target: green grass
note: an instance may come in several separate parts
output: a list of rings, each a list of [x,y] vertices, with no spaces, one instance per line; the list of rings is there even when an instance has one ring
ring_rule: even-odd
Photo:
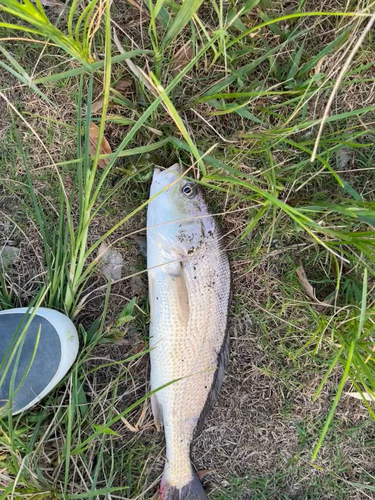
[[[3,129],[0,163],[0,222],[5,227],[1,245],[14,238],[31,264],[26,269],[16,263],[0,273],[0,309],[24,305],[42,296],[42,305],[58,309],[75,319],[81,335],[81,355],[67,379],[39,406],[21,417],[3,419],[0,435],[0,498],[110,498],[152,498],[162,464],[161,437],[154,434],[148,413],[137,434],[127,430],[123,417],[133,424],[140,418],[147,394],[146,349],[148,322],[147,294],[136,294],[129,279],[111,286],[100,276],[98,249],[103,240],[121,249],[128,264],[127,274],[141,273],[138,279],[144,283],[144,262],[135,256],[133,240],[126,236],[143,229],[152,165],[168,166],[176,160],[194,168],[195,177],[208,193],[213,212],[222,214],[233,266],[235,290],[234,319],[248,313],[259,338],[259,356],[265,356],[255,372],[266,382],[280,385],[274,418],[285,422],[303,411],[308,401],[317,411],[305,414],[292,428],[298,444],[287,449],[289,458],[261,473],[233,456],[233,468],[208,480],[212,499],[257,498],[353,498],[363,490],[371,496],[372,471],[361,454],[363,471],[355,470],[346,441],[345,403],[367,421],[365,428],[351,421],[351,446],[361,443],[375,415],[370,396],[375,396],[375,367],[373,358],[375,246],[374,154],[373,37],[370,31],[340,83],[336,98],[325,122],[316,157],[311,161],[322,116],[343,63],[368,21],[372,6],[326,7],[322,13],[303,0],[294,12],[285,12],[281,2],[149,1],[143,6],[146,22],[139,28],[139,10],[126,3],[120,7],[106,1],[68,2],[61,16],[38,2],[0,0],[0,67],[0,106]],[[89,156],[89,122],[98,124],[100,138],[105,134],[113,149],[105,169],[99,168],[100,150]],[[332,304],[324,309],[306,293],[295,273],[300,258],[319,301]],[[177,76],[173,76],[175,52],[190,41],[193,55]],[[128,37],[112,38],[112,20],[121,25],[125,18],[133,30]],[[92,113],[92,103],[98,98],[104,99],[101,114]],[[117,83],[125,78],[131,83],[124,93],[114,90]],[[227,378],[233,385],[247,369],[245,361],[241,371]],[[132,308],[125,322],[123,306],[130,302]],[[363,401],[345,396],[347,391],[357,392]]]

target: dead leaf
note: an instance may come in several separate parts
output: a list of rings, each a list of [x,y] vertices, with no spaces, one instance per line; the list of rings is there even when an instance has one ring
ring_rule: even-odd
[[[363,398],[368,401],[374,402],[375,400],[375,399],[371,394],[367,392],[363,392],[362,394],[362,396],[359,392],[345,392],[346,395],[356,399],[363,400]]]
[[[330,301],[324,302],[319,301],[316,297],[314,288],[312,286],[308,280],[305,271],[303,267],[301,258],[300,257],[298,267],[296,271],[297,276],[305,291],[309,298],[310,298],[318,305],[321,310],[327,308],[325,307],[330,307]]]
[[[136,353],[138,354],[142,352],[146,347],[144,343],[145,342],[142,342],[138,344],[136,348]]]
[[[90,121],[89,138],[89,152],[90,156],[94,156],[97,146],[99,135],[99,129],[96,124]],[[112,152],[111,148],[107,140],[103,135],[100,146],[99,155],[109,154]],[[98,166],[101,168],[105,168],[108,164],[110,162],[110,158],[103,158],[98,160]]]
[[[172,59],[172,63],[173,67],[172,72],[173,77],[176,77],[186,65],[190,62],[193,57],[193,52],[190,40],[188,41],[175,53]]]
[[[126,0],[126,2],[135,7],[141,12],[147,16],[148,18],[149,16],[149,15],[148,11],[143,8],[137,1],[133,0]]]
[[[121,79],[117,84],[116,83],[115,90],[121,93],[125,90],[129,88],[132,84],[132,80],[131,80],[128,78],[123,78],[125,79]]]
[[[122,93],[128,88],[132,85],[132,81],[130,79],[124,78],[118,82],[113,90],[118,91],[116,92]],[[100,112],[101,111],[103,107],[104,99],[100,98],[92,104],[91,109],[92,114],[96,114]],[[108,104],[110,104],[113,99],[113,97],[109,96],[109,99]]]
[[[202,480],[205,476],[209,474],[217,471],[217,469],[202,469],[204,470],[199,470],[197,471],[197,475],[200,481],[202,481]]]
[[[96,114],[101,111],[101,110],[103,107],[104,99],[102,98],[100,99],[99,99],[94,103],[92,104],[91,109],[92,114]]]
[[[43,6],[50,7],[58,13],[58,14],[62,12],[65,6],[64,3],[63,3],[58,0],[40,0],[41,5]]]

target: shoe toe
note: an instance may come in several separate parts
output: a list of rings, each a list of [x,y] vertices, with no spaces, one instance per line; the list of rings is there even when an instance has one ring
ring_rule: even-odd
[[[4,379],[0,386],[0,411],[8,408],[9,395],[13,384],[12,413],[15,414],[28,408],[40,399],[48,392],[61,380],[72,364],[76,356],[78,348],[78,337],[73,323],[66,317],[60,313],[46,309],[40,308],[27,327],[27,323],[30,319],[30,311],[18,310],[1,311],[0,316],[0,379]],[[68,332],[66,326],[69,326]]]

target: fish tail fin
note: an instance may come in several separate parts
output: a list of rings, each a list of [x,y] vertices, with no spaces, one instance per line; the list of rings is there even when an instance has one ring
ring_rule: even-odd
[[[170,484],[163,478],[161,486],[159,492],[159,500],[207,500],[207,497],[205,493],[202,485],[199,479],[195,473],[190,482],[189,482],[180,488],[178,488]]]

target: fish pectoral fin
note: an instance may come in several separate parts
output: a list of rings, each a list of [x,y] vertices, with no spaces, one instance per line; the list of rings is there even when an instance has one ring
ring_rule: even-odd
[[[189,318],[190,309],[189,300],[189,296],[187,287],[186,282],[184,276],[179,277],[174,279],[174,283],[176,292],[179,299],[179,303],[181,307],[181,314],[180,318],[182,317]]]
[[[171,306],[179,308],[179,319],[184,322],[187,322],[190,314],[189,299],[188,289],[186,283],[183,265],[182,261],[175,261],[172,263],[167,263],[162,266],[163,272],[163,279],[165,279],[165,289],[168,290],[168,298],[166,299]],[[151,324],[152,322],[153,324],[159,299],[156,292],[156,278],[154,274],[154,270],[148,270],[149,284],[149,293],[150,315]]]
[[[163,415],[162,408],[160,404],[157,399],[156,394],[152,394],[151,397],[151,406],[154,419],[154,422],[158,432],[159,432],[164,425],[163,420]]]
[[[188,321],[190,310],[189,295],[185,277],[183,261],[178,261],[171,264],[166,268],[166,272],[168,277],[168,287],[173,295],[178,298],[178,303],[181,311],[178,318]]]

